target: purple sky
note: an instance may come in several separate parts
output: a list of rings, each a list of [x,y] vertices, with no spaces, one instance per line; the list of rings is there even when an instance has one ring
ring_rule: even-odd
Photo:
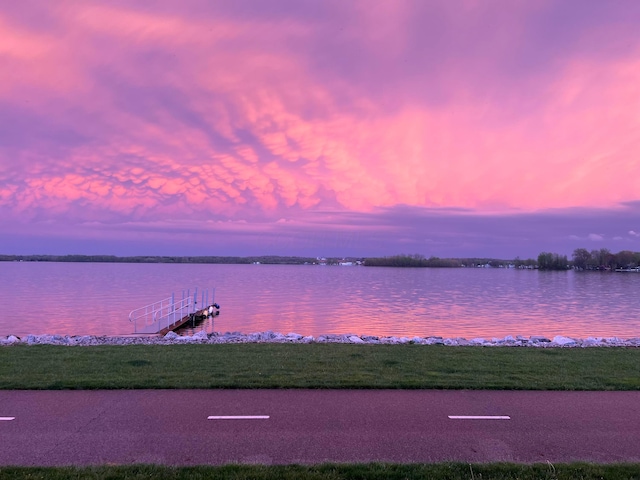
[[[589,0],[525,1],[503,0],[275,1],[114,1],[2,2],[0,10],[0,254],[227,255],[378,256],[411,253],[449,257],[535,257],[543,249],[569,255],[577,247],[640,251],[640,2]]]

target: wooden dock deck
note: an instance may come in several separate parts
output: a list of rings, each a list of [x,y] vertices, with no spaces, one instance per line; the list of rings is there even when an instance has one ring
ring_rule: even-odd
[[[163,335],[181,328],[189,322],[195,322],[219,315],[220,306],[214,302],[215,288],[211,290],[200,290],[196,288],[192,295],[191,290],[183,291],[181,297],[176,298],[175,294],[161,300],[133,310],[129,314],[129,320],[134,326],[134,333],[152,333]],[[205,306],[198,308],[201,304]]]
[[[203,320],[207,318],[212,318],[220,314],[219,306],[216,304],[212,304],[204,309],[187,315],[183,317],[179,320],[173,323],[173,324],[161,329],[158,333],[161,336],[165,336],[168,332],[177,330],[182,327],[189,322],[194,322]]]

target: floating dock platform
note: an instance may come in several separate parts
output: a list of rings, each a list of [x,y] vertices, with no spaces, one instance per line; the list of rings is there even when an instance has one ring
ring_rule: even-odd
[[[175,293],[170,297],[134,310],[129,315],[129,321],[134,324],[134,333],[157,334],[163,335],[180,328],[189,323],[219,315],[220,306],[214,302],[215,289],[198,291],[196,287],[192,295],[190,290],[183,291],[180,299],[176,300]]]
[[[162,336],[166,335],[169,331],[173,331],[177,330],[186,325],[190,322],[193,324],[200,321],[205,320],[208,318],[212,318],[220,314],[219,305],[213,304],[198,312],[192,313],[185,316],[176,322],[161,329],[158,333],[161,337]]]

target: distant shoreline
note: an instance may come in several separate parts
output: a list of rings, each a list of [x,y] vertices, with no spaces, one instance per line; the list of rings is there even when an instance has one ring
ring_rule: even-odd
[[[611,272],[640,272],[640,252],[622,251],[614,254],[605,249],[589,252],[585,249],[575,249],[572,262],[565,256],[543,251],[536,260],[531,258],[523,260],[518,257],[508,260],[482,257],[458,258],[441,258],[433,256],[428,258],[419,254],[408,255],[404,254],[380,257],[309,257],[267,255],[257,256],[123,256],[107,255],[14,255],[0,254],[0,262],[50,262],[73,263],[122,263],[145,264],[155,263],[170,264],[195,264],[314,265],[416,268],[495,268],[534,270],[550,270],[565,271],[569,270]]]
[[[617,337],[588,337],[584,339],[568,337],[558,335],[552,338],[537,335],[526,337],[521,335],[487,339],[478,337],[468,340],[462,337],[444,338],[439,336],[415,337],[380,336],[347,334],[327,334],[314,337],[292,333],[286,334],[270,331],[245,334],[240,332],[208,333],[201,331],[193,335],[181,336],[171,331],[166,336],[150,335],[143,336],[137,335],[114,336],[80,335],[76,336],[62,335],[28,335],[20,337],[13,335],[0,338],[0,346],[21,345],[51,345],[74,346],[111,345],[157,345],[197,343],[202,344],[246,344],[250,343],[311,344],[325,344],[329,343],[381,345],[402,345],[406,344],[425,345],[496,347],[572,348],[579,347],[640,347],[640,337],[624,339]]]
[[[484,258],[455,258],[441,259],[436,257],[426,258],[416,255],[399,255],[387,257],[314,257],[282,256],[166,256],[125,256],[103,255],[0,255],[0,262],[49,262],[72,263],[122,263],[145,264],[206,264],[277,265],[363,266],[425,268],[503,267],[501,268],[516,267],[518,260],[511,260]],[[534,260],[529,260],[518,267],[532,269],[536,266]]]

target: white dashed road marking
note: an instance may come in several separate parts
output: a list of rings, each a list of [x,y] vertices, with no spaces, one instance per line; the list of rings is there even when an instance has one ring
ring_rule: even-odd
[[[512,418],[509,416],[463,416],[449,415],[448,417],[449,419],[464,420],[509,420]]]
[[[0,421],[10,421],[15,419],[15,417],[0,417]]]
[[[226,420],[247,419],[268,419],[271,417],[267,415],[254,415],[252,416],[246,415],[242,416],[208,416],[208,420]]]

